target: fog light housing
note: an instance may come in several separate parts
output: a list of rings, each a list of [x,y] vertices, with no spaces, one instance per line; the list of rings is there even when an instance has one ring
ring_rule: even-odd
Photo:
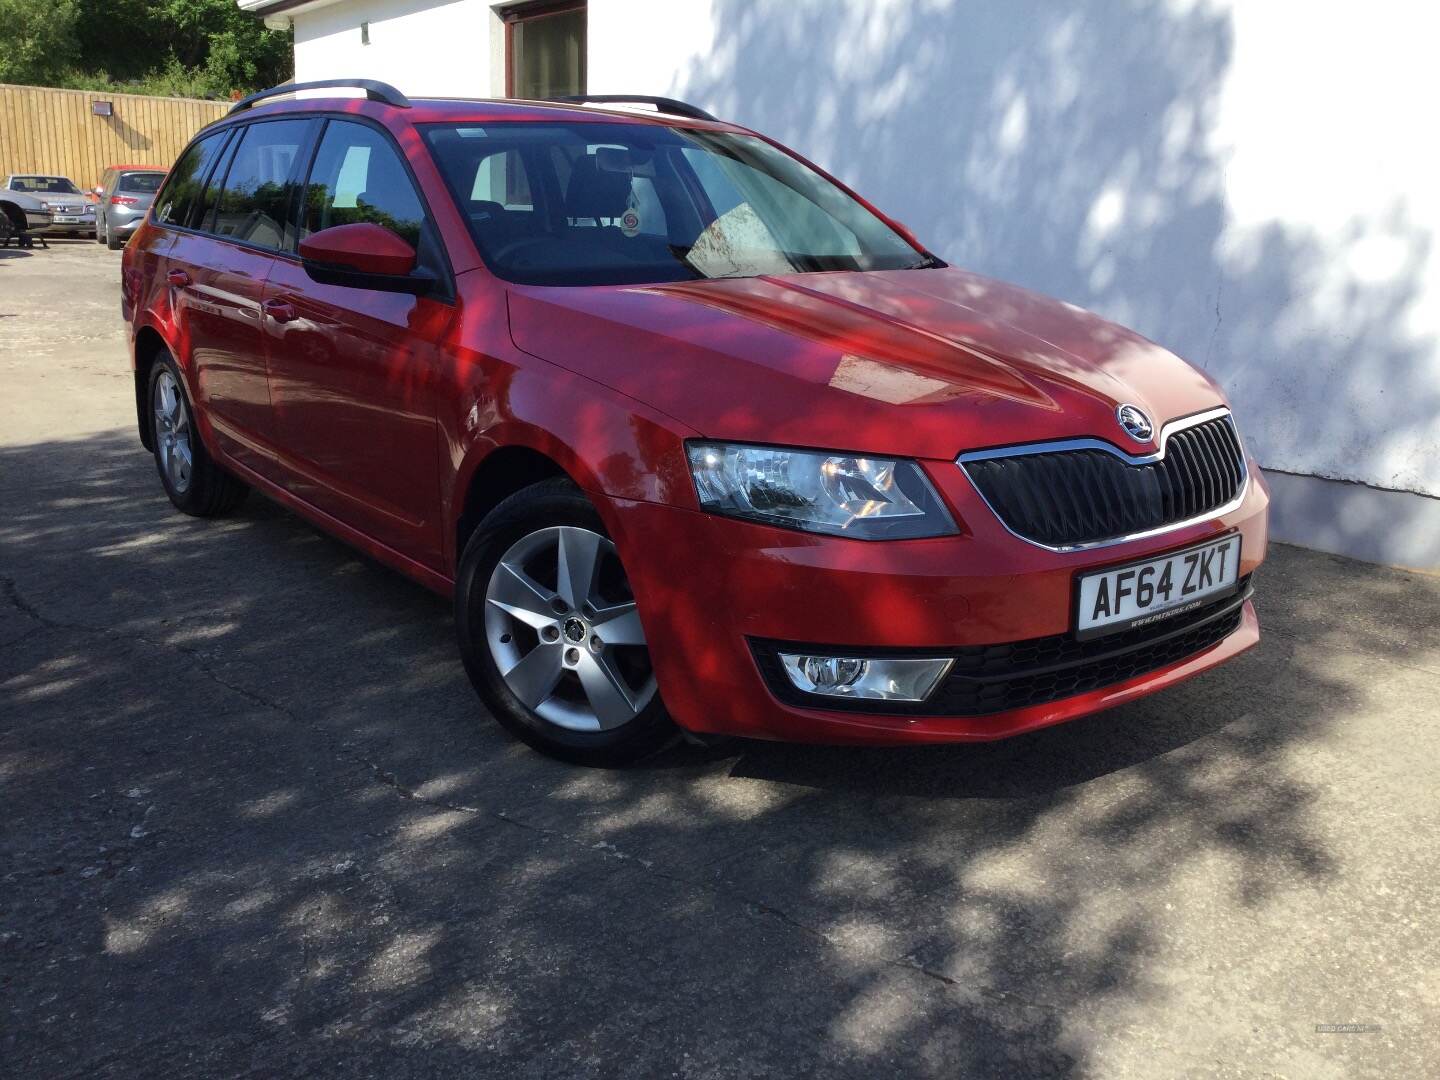
[[[779,659],[787,677],[797,689],[814,695],[854,699],[917,702],[925,700],[949,669],[954,660],[947,658],[909,658],[855,657],[802,654],[779,652]]]

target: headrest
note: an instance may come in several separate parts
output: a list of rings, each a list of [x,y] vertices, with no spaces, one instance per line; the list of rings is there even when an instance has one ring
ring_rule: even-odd
[[[586,155],[575,162],[567,187],[565,204],[567,216],[571,218],[615,218],[624,214],[629,199],[631,183],[629,173],[601,171],[592,156]]]

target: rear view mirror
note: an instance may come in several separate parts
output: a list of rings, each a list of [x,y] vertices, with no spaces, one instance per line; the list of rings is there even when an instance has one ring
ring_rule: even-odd
[[[303,268],[312,279],[325,284],[416,294],[427,292],[435,284],[433,276],[417,269],[417,252],[407,241],[392,231],[375,223],[352,223],[321,230],[300,241],[299,250]]]
[[[631,153],[626,147],[596,146],[594,156],[596,168],[601,171],[619,173],[630,173],[632,169]]]

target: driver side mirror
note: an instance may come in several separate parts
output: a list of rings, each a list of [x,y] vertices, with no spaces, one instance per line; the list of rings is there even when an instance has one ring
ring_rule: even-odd
[[[325,284],[420,295],[428,291],[435,285],[435,278],[427,272],[417,270],[417,253],[409,243],[394,232],[375,223],[364,222],[336,226],[315,232],[299,242],[299,253],[304,271],[315,281]]]

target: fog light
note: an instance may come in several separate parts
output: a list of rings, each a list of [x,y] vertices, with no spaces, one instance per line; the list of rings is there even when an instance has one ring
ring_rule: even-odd
[[[921,701],[927,697],[952,664],[952,659],[864,658],[779,653],[779,657],[788,678],[794,686],[805,692],[824,696],[874,700]]]

